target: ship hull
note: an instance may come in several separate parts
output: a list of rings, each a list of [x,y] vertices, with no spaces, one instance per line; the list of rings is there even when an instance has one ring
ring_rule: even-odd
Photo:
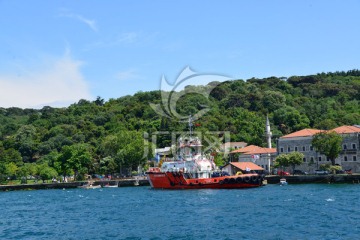
[[[226,176],[210,178],[187,178],[183,173],[179,172],[148,172],[147,175],[151,186],[155,189],[233,189],[252,188],[262,186],[263,177],[257,174],[246,174],[235,176]]]

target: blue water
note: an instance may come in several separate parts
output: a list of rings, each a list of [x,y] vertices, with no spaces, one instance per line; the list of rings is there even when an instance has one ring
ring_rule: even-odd
[[[255,189],[237,190],[182,190],[178,191],[160,190],[153,190],[148,187],[137,187],[98,189],[89,190],[83,189],[0,192],[0,239],[358,239],[360,232],[360,185],[311,184],[307,185],[290,185],[286,186],[270,185]]]

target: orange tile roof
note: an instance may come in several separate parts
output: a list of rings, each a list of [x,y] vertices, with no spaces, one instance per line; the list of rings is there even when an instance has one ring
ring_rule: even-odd
[[[296,132],[294,132],[293,133],[286,135],[282,136],[281,138],[286,138],[299,137],[303,137],[312,136],[324,130],[312,129],[304,129]]]
[[[276,153],[276,148],[263,148],[258,146],[252,145],[250,145],[243,148],[232,151],[231,153],[241,153],[249,155],[258,154]]]
[[[360,127],[354,126],[340,126],[340,127],[333,129],[330,131],[334,131],[339,134],[354,133],[360,133]]]
[[[246,170],[247,168],[251,170],[264,170],[263,168],[257,165],[252,162],[230,162],[230,164],[242,170]]]

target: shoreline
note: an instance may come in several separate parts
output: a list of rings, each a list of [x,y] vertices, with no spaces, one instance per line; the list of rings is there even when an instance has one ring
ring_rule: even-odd
[[[330,174],[328,175],[305,175],[285,176],[269,175],[265,177],[267,184],[279,184],[281,178],[285,178],[289,184],[305,184],[318,183],[322,184],[326,183],[345,184],[360,184],[360,174],[356,174],[350,175],[339,174],[335,175]],[[32,190],[55,189],[67,189],[76,188],[83,185],[87,185],[88,181],[76,181],[78,182],[58,183],[43,183],[29,184],[7,185],[0,185],[0,191]],[[92,181],[94,185],[101,185],[102,187],[107,184],[112,185],[118,185],[118,187],[127,187],[146,186],[150,186],[148,179],[120,179],[118,180],[96,180]]]
[[[54,189],[68,189],[75,188],[88,184],[88,181],[75,181],[77,182],[57,183],[44,183],[28,184],[6,185],[0,185],[0,191],[6,191],[27,190],[31,190]],[[147,179],[120,179],[118,180],[93,180],[91,181],[93,185],[99,185],[103,186],[108,184],[111,185],[118,185],[118,187],[123,187],[144,186],[148,186],[150,185]]]

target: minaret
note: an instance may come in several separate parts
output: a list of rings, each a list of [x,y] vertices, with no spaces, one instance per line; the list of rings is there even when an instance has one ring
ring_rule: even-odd
[[[269,120],[268,118],[268,114],[266,117],[266,135],[268,148],[271,148],[272,147],[271,142],[272,133],[271,133]]]

